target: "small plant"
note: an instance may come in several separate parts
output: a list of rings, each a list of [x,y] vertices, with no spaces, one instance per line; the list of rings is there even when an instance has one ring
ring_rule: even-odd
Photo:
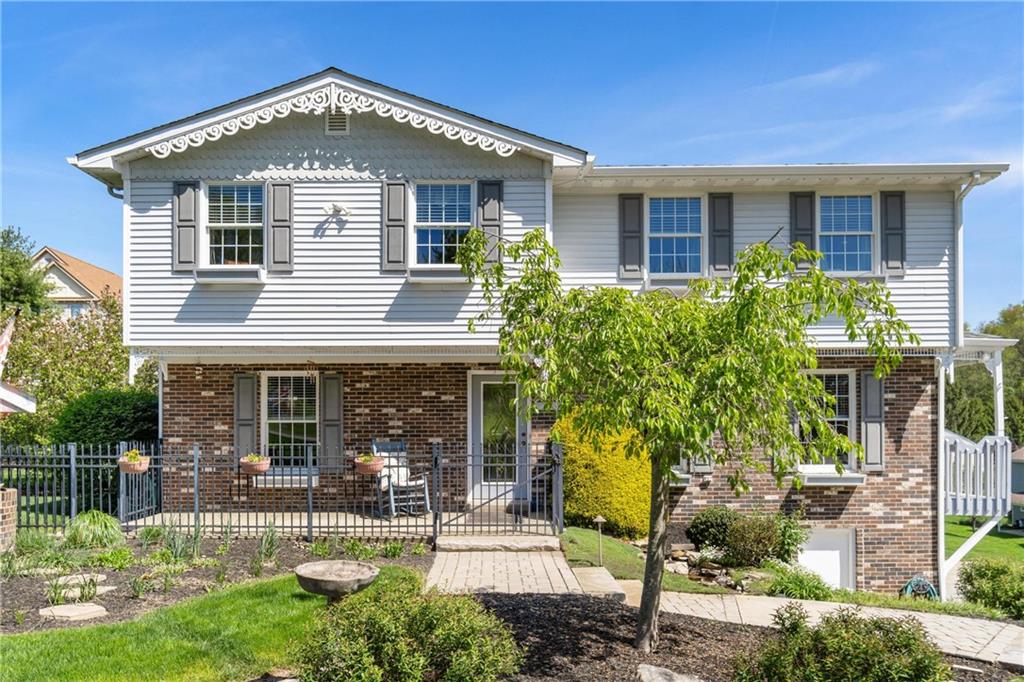
[[[384,544],[384,545],[381,551],[382,556],[392,559],[401,557],[404,552],[404,543],[400,541],[392,541]]]
[[[245,462],[254,463],[258,463],[268,458],[255,453],[249,453],[241,458],[241,461]]]
[[[189,536],[191,554],[191,558],[195,559],[201,556],[202,530],[201,526],[197,526]]]
[[[356,538],[349,538],[342,542],[342,549],[343,553],[357,560],[369,560],[377,557],[377,551],[375,547]]]
[[[809,531],[802,525],[803,517],[803,512],[801,508],[790,515],[780,513],[775,516],[777,531],[777,544],[772,556],[782,562],[791,563],[796,560],[801,549],[808,539]]]
[[[219,556],[226,556],[230,551],[233,540],[233,526],[230,516],[224,528],[224,539],[218,546],[215,553]]]
[[[121,530],[119,522],[116,518],[97,510],[88,510],[77,515],[75,519],[71,522],[65,535],[63,544],[68,547],[93,549],[100,548],[110,548],[124,544],[124,535]]]
[[[819,575],[798,566],[792,566],[776,562],[770,562],[770,570],[775,574],[765,591],[770,595],[787,597],[797,599],[825,601],[832,597],[832,590]]]
[[[216,585],[221,586],[225,585],[227,581],[227,570],[226,566],[222,563],[220,563],[214,576],[214,580]]]
[[[222,563],[214,558],[201,556],[190,560],[189,565],[193,568],[209,568],[218,566]]]
[[[20,627],[20,626],[24,625],[26,617],[26,613],[24,610],[16,609],[13,612],[13,618],[16,626]]]
[[[169,527],[164,530],[163,537],[164,547],[169,553],[172,561],[179,562],[185,561],[190,558],[193,550],[193,536],[185,534],[173,528]]]
[[[119,469],[122,473],[129,474],[140,474],[145,473],[148,469],[150,458],[144,455],[137,449],[132,449],[125,452],[118,460]]]
[[[143,458],[141,452],[137,449],[130,449],[123,454],[122,459],[127,462],[132,463],[137,463],[141,462]]]
[[[779,544],[779,533],[776,517],[760,514],[740,517],[730,525],[727,538],[727,556],[730,563],[741,566],[760,566],[762,562],[774,556]]]
[[[425,554],[427,550],[426,544],[421,541],[415,543],[410,549],[410,554],[414,556],[421,556]]]
[[[725,550],[715,546],[709,545],[705,545],[698,553],[696,559],[692,564],[696,568],[707,568],[721,565],[726,556]]]
[[[260,536],[258,548],[258,556],[262,562],[274,561],[280,548],[280,539],[274,524],[271,521],[268,525],[264,533]]]
[[[270,469],[270,457],[260,455],[255,453],[250,453],[239,459],[241,472],[246,475],[259,475],[264,473]]]
[[[142,559],[142,563],[147,566],[154,566],[174,563],[175,560],[170,550],[166,548],[162,548],[154,551]]]
[[[58,606],[66,603],[68,587],[65,581],[58,575],[46,581],[45,593],[45,597],[48,603],[52,606]]]
[[[1017,620],[1024,620],[1024,563],[1017,561],[994,559],[981,559],[965,562],[959,571],[958,588],[961,594],[966,600],[999,610],[1007,616]]]
[[[174,574],[170,572],[164,572],[162,575],[162,590],[165,594],[169,592],[173,588],[174,584]]]
[[[83,602],[88,602],[95,598],[97,593],[97,583],[96,579],[90,576],[79,584],[78,589],[78,595],[76,601]]]
[[[141,599],[151,588],[151,579],[148,573],[133,577],[130,581],[129,584],[133,599]]]
[[[333,545],[329,540],[323,539],[316,539],[309,547],[310,554],[315,557],[325,559],[331,556],[333,552]]]
[[[57,545],[56,537],[48,533],[42,531],[27,529],[21,529],[17,531],[15,538],[15,550],[19,556],[44,553],[55,549]]]
[[[22,562],[14,550],[10,550],[0,555],[0,578],[9,579],[20,574],[24,571]]]
[[[258,578],[263,574],[264,562],[260,556],[256,555],[251,558],[249,568],[252,576]]]
[[[137,537],[143,550],[147,550],[152,545],[158,543],[163,539],[164,529],[159,526],[147,526],[138,531]]]
[[[215,555],[222,557],[227,555],[230,550],[230,543],[226,541],[222,541],[218,546],[215,551]]]
[[[686,532],[688,538],[695,545],[698,550],[707,545],[724,548],[728,546],[728,535],[730,526],[742,517],[739,512],[723,505],[711,505],[697,512],[694,516]]]
[[[135,558],[130,548],[126,546],[123,546],[106,552],[98,554],[92,557],[89,563],[94,566],[107,568],[118,571],[130,568],[135,562]]]

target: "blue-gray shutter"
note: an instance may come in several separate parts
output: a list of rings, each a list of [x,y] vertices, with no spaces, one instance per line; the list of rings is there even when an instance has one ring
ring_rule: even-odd
[[[194,272],[197,266],[198,254],[198,205],[199,183],[194,181],[187,182],[175,182],[173,189],[172,214],[172,269],[177,272]]]
[[[234,443],[236,460],[248,454],[257,452],[256,421],[257,410],[256,406],[257,390],[256,386],[257,378],[256,374],[235,374],[234,379]]]
[[[619,209],[619,234],[620,260],[619,277],[625,279],[638,279],[643,277],[643,194],[620,194],[618,203]]]
[[[709,254],[710,274],[722,276],[730,274],[733,263],[733,196],[730,192],[709,194]]]
[[[343,434],[343,394],[342,375],[334,373],[322,373],[320,379],[320,401],[321,405],[320,426],[320,455],[318,462],[320,468],[325,470],[340,471],[343,466],[344,451]]]
[[[269,219],[269,256],[267,260],[267,267],[269,271],[282,272],[290,272],[293,268],[293,253],[294,249],[293,238],[293,185],[289,182],[275,182],[270,182],[268,187]]]
[[[861,394],[860,437],[864,452],[864,470],[869,471],[880,471],[884,469],[884,443],[885,439],[884,416],[884,380],[875,377],[873,371],[863,371],[861,375]]]
[[[407,186],[405,182],[396,182],[388,181],[383,184],[382,191],[382,230],[381,243],[382,261],[381,268],[385,271],[405,271],[407,267],[407,257],[406,238],[408,226],[407,209]]]
[[[482,181],[478,182],[477,196],[478,226],[487,237],[489,246],[486,259],[490,262],[496,262],[500,260],[502,228],[503,198],[503,181]]]
[[[906,248],[906,234],[905,193],[901,191],[881,192],[880,197],[881,204],[880,213],[883,271],[887,274],[903,274],[905,270]]]
[[[803,243],[809,250],[815,250],[816,246],[815,235],[815,194],[811,192],[791,192],[790,197],[790,244]]]

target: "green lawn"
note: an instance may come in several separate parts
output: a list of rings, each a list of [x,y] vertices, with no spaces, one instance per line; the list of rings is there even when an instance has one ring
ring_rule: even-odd
[[[323,607],[325,599],[302,592],[293,576],[284,576],[232,587],[152,612],[130,622],[0,637],[0,680],[69,681],[108,680],[115,673],[118,680],[246,680],[289,663],[290,649],[301,636],[315,611]],[[381,567],[381,577],[409,573],[407,568]]]
[[[1024,562],[1024,536],[1010,534],[994,529],[975,546],[967,555],[967,559],[996,558]],[[945,547],[947,557],[953,554],[973,532],[970,521],[970,517],[947,516],[945,520]],[[985,519],[979,519],[978,526],[983,523]]]
[[[642,580],[644,568],[644,559],[639,557],[639,550],[635,547],[605,535],[603,541],[603,554],[604,566],[616,579],[627,579]],[[598,566],[598,533],[592,530],[569,527],[561,537],[562,546],[568,561],[572,566]],[[716,586],[707,586],[681,575],[664,572],[662,584],[664,590],[680,592],[725,593],[726,589]]]

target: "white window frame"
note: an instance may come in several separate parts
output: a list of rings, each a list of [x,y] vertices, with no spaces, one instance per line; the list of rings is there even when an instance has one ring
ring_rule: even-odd
[[[473,229],[477,227],[477,180],[455,179],[436,180],[432,179],[414,179],[409,184],[407,192],[407,202],[410,207],[409,218],[409,226],[407,236],[407,261],[411,270],[433,270],[448,271],[461,269],[458,264],[422,264],[417,262],[417,250],[416,231],[417,227],[449,227]],[[419,184],[430,185],[469,185],[470,191],[470,220],[468,225],[457,223],[417,223],[416,218],[417,205],[416,200],[416,189]]]
[[[859,424],[857,420],[858,389],[857,378],[857,369],[819,369],[806,370],[807,374],[818,376],[833,375],[846,375],[849,380],[849,430],[848,437],[851,442],[857,443],[859,435]],[[807,463],[797,465],[798,473],[811,474],[828,474],[835,475],[835,465],[828,463]],[[846,472],[856,472],[860,466],[853,450],[847,456],[849,464],[842,465]]]
[[[262,270],[266,269],[268,254],[268,188],[266,183],[261,181],[241,180],[205,180],[200,182],[199,211],[199,243],[200,255],[199,259],[200,267],[206,269],[225,269],[233,271],[256,270]],[[261,186],[263,190],[263,258],[260,263],[231,265],[227,264],[212,264],[210,258],[209,190],[211,186]]]
[[[643,198],[644,203],[643,270],[648,280],[666,280],[681,281],[706,277],[708,270],[708,259],[709,255],[708,240],[708,196],[707,192],[660,191],[656,192],[644,193]],[[651,250],[650,245],[652,236],[651,229],[651,220],[650,199],[667,198],[700,199],[701,225],[699,236],[689,233],[677,236],[699,238],[701,266],[699,272],[689,273],[653,273],[650,269]],[[665,237],[670,236],[662,233],[657,237]]]
[[[292,377],[301,376],[313,378],[315,389],[315,395],[316,415],[315,420],[317,437],[315,445],[319,449],[321,442],[321,433],[320,412],[321,408],[320,379],[319,372],[296,370],[268,370],[260,373],[260,427],[261,449],[264,455],[270,457],[269,444],[268,377],[273,376],[285,376]],[[310,471],[304,466],[271,467],[276,471],[286,472],[298,476],[304,476],[310,473],[315,474],[319,473],[319,459],[320,451],[317,458],[318,464]],[[305,478],[300,482],[305,485]]]
[[[834,197],[870,196],[872,204],[871,258],[872,262],[870,271],[864,271],[824,270],[827,274],[837,277],[868,277],[877,275],[881,268],[880,250],[881,246],[880,231],[880,192],[846,187],[840,187],[826,191],[815,191],[815,249],[821,251],[821,237],[849,234],[860,235],[865,233],[847,233],[837,232],[823,233],[821,229],[822,214],[821,205],[822,197]]]

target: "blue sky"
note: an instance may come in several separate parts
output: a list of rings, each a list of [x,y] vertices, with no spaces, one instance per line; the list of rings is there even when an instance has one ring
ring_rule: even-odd
[[[40,244],[50,244],[120,273],[120,205],[98,183],[67,165],[64,158],[81,150],[332,66],[589,150],[602,163],[729,163],[1009,161],[1013,171],[970,195],[966,212],[966,306],[970,323],[993,318],[1001,307],[1024,297],[1024,177],[1022,4],[766,4],[521,4],[175,4],[2,4],[2,222],[21,226]]]

